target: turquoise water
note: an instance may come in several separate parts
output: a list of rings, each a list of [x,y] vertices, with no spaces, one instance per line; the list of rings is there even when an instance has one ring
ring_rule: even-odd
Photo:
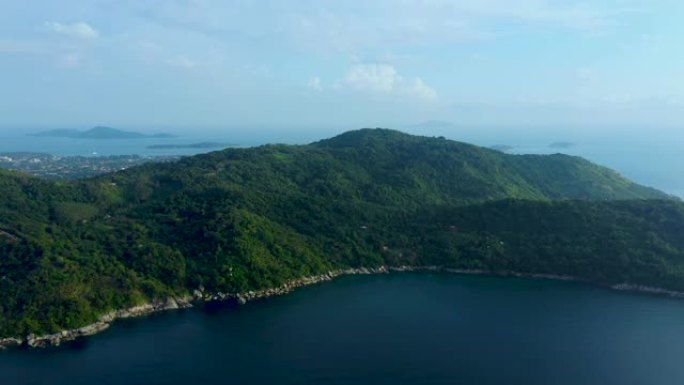
[[[186,310],[119,322],[104,333],[61,348],[35,351],[19,350],[0,353],[0,384],[453,384],[577,384],[666,385],[684,383],[684,301],[614,291],[574,283],[506,278],[407,273],[378,276],[341,277],[333,282],[301,289],[289,295],[254,302],[242,307],[218,307]]]

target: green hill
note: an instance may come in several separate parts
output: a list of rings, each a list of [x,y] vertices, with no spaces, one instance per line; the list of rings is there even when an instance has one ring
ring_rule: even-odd
[[[371,129],[348,132],[334,138],[302,146],[270,145],[247,149],[233,149],[187,158],[175,163],[151,164],[89,180],[69,182],[50,182],[9,172],[0,172],[0,337],[49,332],[86,325],[107,311],[173,295],[183,295],[201,287],[211,292],[235,292],[277,286],[288,280],[345,267],[392,265],[428,265],[479,270],[572,275],[597,283],[612,284],[625,282],[684,290],[684,204],[659,191],[634,184],[610,170],[579,158],[562,155],[542,156],[517,156],[438,138],[415,137],[391,130]]]

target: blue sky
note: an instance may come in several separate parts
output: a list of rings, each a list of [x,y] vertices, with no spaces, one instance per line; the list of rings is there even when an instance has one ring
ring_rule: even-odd
[[[320,127],[402,126],[431,119],[469,126],[573,127],[578,128],[655,127],[666,131],[684,127],[684,2],[677,0],[450,0],[220,0],[0,0],[0,126],[87,126],[91,125],[218,128],[227,126]]]

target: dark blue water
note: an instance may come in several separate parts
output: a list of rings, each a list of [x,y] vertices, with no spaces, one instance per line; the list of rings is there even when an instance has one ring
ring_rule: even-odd
[[[259,301],[237,308],[194,309],[120,322],[108,331],[67,347],[38,351],[19,350],[0,353],[0,384],[375,384],[486,384],[667,385],[684,383],[684,301],[618,292],[572,283],[503,278],[418,274],[394,274],[385,276],[343,277],[333,282],[299,290],[291,295]]]

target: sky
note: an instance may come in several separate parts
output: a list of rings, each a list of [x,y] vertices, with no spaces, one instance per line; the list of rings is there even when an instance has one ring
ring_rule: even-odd
[[[199,127],[210,130],[230,126],[287,128],[403,126],[429,121],[471,127],[508,126],[545,130],[564,129],[675,133],[684,128],[684,1],[673,0],[253,0],[0,0],[0,127],[70,126],[161,127]]]

